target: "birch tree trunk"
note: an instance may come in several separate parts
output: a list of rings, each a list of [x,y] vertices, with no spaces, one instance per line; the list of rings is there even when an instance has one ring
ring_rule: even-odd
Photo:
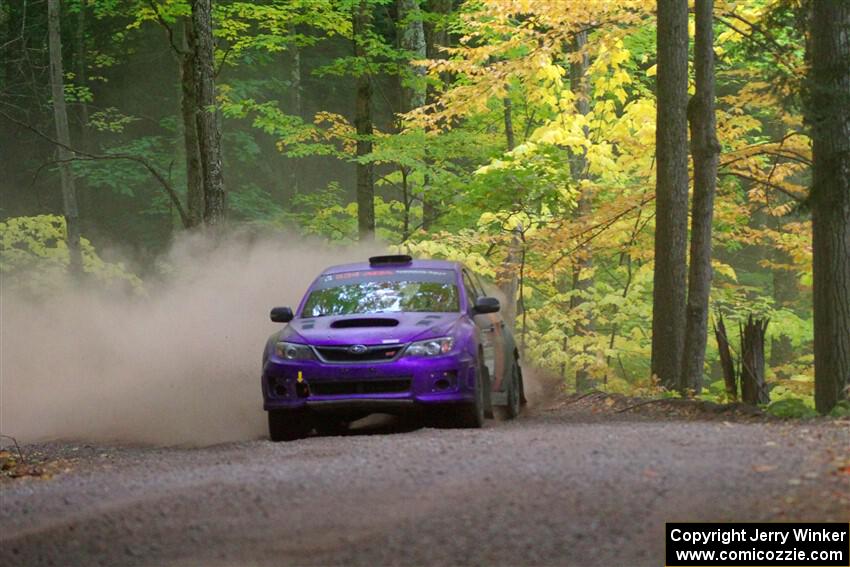
[[[423,60],[427,58],[425,36],[422,15],[418,0],[397,0],[398,17],[401,27],[399,40],[401,49],[412,54],[412,60]],[[425,85],[423,81],[426,71],[423,66],[410,64],[414,83],[403,87],[402,112],[407,112],[415,108],[424,106],[426,98]]]
[[[813,216],[813,281],[814,315],[815,403],[821,413],[829,412],[840,400],[848,399],[850,384],[850,2],[819,0],[812,4],[809,96],[807,119],[812,129],[813,153],[813,177],[810,198]]]
[[[223,180],[220,140],[221,136],[219,121],[216,109],[215,90],[214,46],[213,42],[211,0],[192,0],[192,19],[195,44],[194,59],[196,90],[196,118],[204,204],[204,223],[208,226],[221,225],[225,219],[225,192]]]
[[[688,82],[688,0],[657,0],[657,46],[656,213],[651,369],[665,387],[671,389],[678,387],[685,331],[687,222],[688,208],[688,126],[687,122]]]
[[[374,198],[374,183],[373,164],[357,162],[356,167],[356,195],[358,207],[358,234],[361,241],[374,239],[375,225]],[[372,141],[373,127],[371,113],[371,101],[372,95],[371,78],[368,72],[364,70],[357,76],[355,114],[355,127],[357,135],[356,154],[358,158],[372,153]],[[371,24],[371,7],[368,0],[360,0],[354,11],[353,23],[354,45],[354,56],[364,61],[367,55],[363,39]]]
[[[47,0],[48,18],[49,64],[50,65],[51,91],[58,146],[57,151],[59,162],[63,207],[67,233],[67,245],[69,252],[69,273],[78,277],[83,271],[80,243],[80,233],[78,207],[74,179],[70,166],[70,160],[74,158],[70,149],[70,138],[67,112],[64,95],[62,52],[60,29],[60,0]]]
[[[589,63],[588,58],[584,51],[587,40],[587,31],[581,31],[575,35],[572,48],[574,52],[580,54],[579,59],[570,63],[570,81],[571,89],[575,96],[575,112],[586,117],[590,111],[589,95],[586,76]],[[579,294],[571,296],[570,305],[571,310],[579,309],[586,299],[580,296],[592,287],[593,279],[585,276],[592,266],[589,247],[585,245],[577,251],[578,255],[573,271],[572,289]],[[570,166],[573,180],[579,184],[587,178],[587,161],[586,150],[572,155]],[[588,190],[582,189],[575,214],[580,217],[591,213],[591,198]],[[576,369],[575,386],[577,393],[590,387],[590,375],[584,367]],[[584,337],[592,330],[592,322],[589,320],[576,323],[572,331],[574,336]],[[588,136],[588,130],[585,125],[584,136]]]
[[[690,102],[689,113],[691,132],[691,149],[694,166],[694,183],[685,340],[679,389],[684,393],[690,389],[697,393],[701,392],[708,327],[708,307],[712,276],[711,260],[712,254],[712,223],[719,153],[720,149],[716,136],[714,59],[713,44],[713,0],[695,0],[696,26],[694,58],[695,62],[695,94]]]

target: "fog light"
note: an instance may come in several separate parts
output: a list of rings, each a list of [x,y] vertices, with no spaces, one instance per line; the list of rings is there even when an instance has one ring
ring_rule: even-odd
[[[444,390],[448,389],[451,385],[449,381],[445,379],[440,379],[436,381],[434,385],[437,390]]]

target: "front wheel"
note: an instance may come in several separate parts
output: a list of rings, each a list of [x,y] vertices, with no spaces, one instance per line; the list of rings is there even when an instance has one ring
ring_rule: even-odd
[[[269,437],[271,441],[275,442],[296,440],[307,436],[312,428],[309,417],[306,413],[301,411],[275,410],[270,410],[268,414]]]
[[[485,418],[485,393],[484,391],[487,386],[484,376],[486,369],[479,368],[475,375],[474,392],[474,402],[461,405],[455,408],[453,414],[453,426],[461,428],[482,428]]]
[[[317,416],[315,422],[315,428],[318,434],[322,436],[338,436],[343,435],[349,430],[349,423],[341,419],[332,416]]]

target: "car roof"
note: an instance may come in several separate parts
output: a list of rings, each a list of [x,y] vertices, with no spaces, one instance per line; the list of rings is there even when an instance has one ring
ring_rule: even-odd
[[[437,269],[458,271],[463,267],[459,262],[440,260],[426,260],[414,259],[411,263],[388,264],[384,264],[377,266],[370,265],[369,261],[330,266],[323,271],[322,275],[348,272],[355,271],[366,271],[378,269],[403,268],[412,269]]]

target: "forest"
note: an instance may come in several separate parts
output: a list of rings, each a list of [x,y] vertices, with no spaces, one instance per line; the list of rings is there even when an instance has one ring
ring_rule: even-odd
[[[742,400],[782,417],[850,416],[850,2],[844,0],[447,0],[4,0],[0,5],[0,264],[3,295],[43,300],[70,279],[80,286],[140,297],[164,273],[181,268],[162,260],[174,243],[189,234],[215,242],[234,238],[275,239],[290,246],[379,247],[416,256],[460,260],[500,291],[526,363],[559,378],[568,392],[600,391],[646,397],[692,397],[723,403]]]

